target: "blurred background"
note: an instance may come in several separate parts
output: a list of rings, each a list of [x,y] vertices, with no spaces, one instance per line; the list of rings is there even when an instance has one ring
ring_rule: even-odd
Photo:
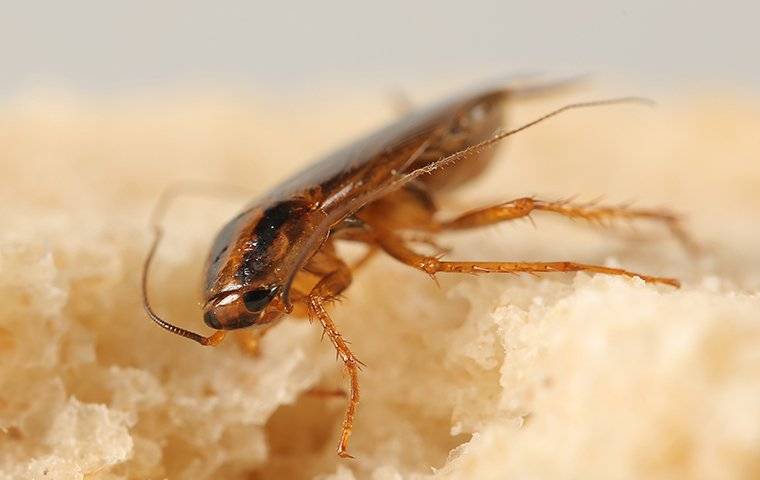
[[[760,9],[753,1],[704,2],[643,0],[621,2],[600,0],[567,2],[458,0],[357,2],[348,0],[308,2],[215,1],[110,2],[77,0],[64,2],[4,2],[0,19],[0,99],[43,88],[57,88],[71,93],[104,94],[171,88],[228,87],[261,93],[310,92],[325,86],[367,89],[415,86],[454,78],[466,82],[518,72],[615,76],[632,84],[668,90],[719,88],[754,90],[760,78],[756,24]]]

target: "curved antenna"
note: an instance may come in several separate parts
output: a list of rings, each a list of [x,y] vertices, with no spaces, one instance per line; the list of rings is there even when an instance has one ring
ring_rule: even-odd
[[[221,342],[225,335],[224,331],[220,330],[207,337],[172,324],[162,319],[153,309],[150,303],[148,293],[148,282],[150,267],[163,235],[163,229],[160,222],[165,215],[171,201],[179,195],[187,191],[192,187],[196,189],[207,187],[218,187],[218,185],[209,183],[187,182],[182,184],[176,184],[164,191],[155,206],[150,217],[150,222],[153,233],[153,239],[149,250],[143,264],[141,282],[143,307],[149,318],[163,329],[194,341],[205,346],[214,346]],[[204,193],[219,193],[218,189]]]
[[[357,198],[355,203],[364,205],[399,188],[417,178],[453,164],[462,159],[476,154],[490,147],[504,139],[569,110],[620,104],[635,104],[649,106],[657,105],[653,100],[642,97],[622,97],[611,99],[574,103],[563,106],[511,130],[496,133],[488,139],[414,170],[390,183],[384,187],[373,192],[364,197]]]
[[[461,159],[474,155],[506,138],[569,110],[621,104],[637,104],[651,107],[657,105],[653,100],[642,97],[622,97],[610,99],[574,103],[563,106],[511,130],[498,132],[491,138],[466,148],[415,170],[400,178],[388,186],[389,190],[398,188],[422,175],[431,173],[439,169],[450,165]]]

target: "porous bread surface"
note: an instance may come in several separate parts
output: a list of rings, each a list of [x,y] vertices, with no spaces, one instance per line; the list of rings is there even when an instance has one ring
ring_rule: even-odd
[[[760,104],[755,100],[707,97],[664,100],[656,110],[620,107],[574,112],[509,139],[486,177],[442,202],[446,213],[529,195],[552,200],[576,195],[583,202],[604,194],[607,204],[635,199],[637,207],[663,206],[684,214],[704,253],[692,258],[661,227],[644,222],[600,228],[536,213],[536,229],[524,221],[440,238],[455,259],[504,260],[572,260],[601,263],[683,280],[682,289],[647,285],[640,280],[582,274],[439,276],[439,287],[428,276],[378,256],[355,275],[354,283],[331,314],[366,367],[361,374],[362,399],[350,449],[356,460],[340,460],[335,454],[344,400],[307,394],[308,389],[344,387],[340,364],[318,327],[300,319],[285,319],[266,335],[258,358],[245,355],[231,338],[215,349],[205,348],[160,330],[141,313],[139,271],[150,237],[146,218],[160,191],[178,180],[203,179],[249,186],[254,197],[326,151],[393,117],[383,98],[364,94],[285,103],[246,96],[183,93],[108,100],[45,94],[22,96],[0,107],[0,299],[0,479],[207,479],[320,478],[324,479],[599,478],[760,478],[760,254],[756,217],[760,206]],[[201,271],[213,233],[249,199],[233,194],[228,198],[183,199],[171,209],[151,286],[157,310],[180,325],[204,332],[198,304]],[[566,101],[555,98],[509,109],[511,126]]]

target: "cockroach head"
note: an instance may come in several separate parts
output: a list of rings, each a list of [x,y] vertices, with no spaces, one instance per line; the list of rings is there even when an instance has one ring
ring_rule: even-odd
[[[287,295],[291,282],[289,272],[300,267],[301,250],[306,238],[310,238],[308,206],[303,200],[285,200],[267,203],[265,207],[254,207],[225,226],[219,234],[211,251],[206,274],[204,320],[207,325],[218,330],[229,330],[270,323],[291,310]]]
[[[219,330],[231,330],[249,327],[266,325],[276,320],[285,313],[282,302],[282,287],[278,285],[261,286],[247,290],[241,290],[221,293],[208,301],[204,307],[204,321],[209,327]]]

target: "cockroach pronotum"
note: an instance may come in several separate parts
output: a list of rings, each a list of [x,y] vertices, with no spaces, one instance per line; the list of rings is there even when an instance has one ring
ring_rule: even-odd
[[[398,261],[433,276],[438,273],[534,273],[583,271],[640,278],[649,283],[680,286],[676,279],[644,275],[621,269],[569,261],[549,262],[452,261],[417,252],[412,246],[421,234],[431,242],[437,233],[474,228],[527,217],[537,210],[594,221],[620,218],[656,220],[665,224],[681,239],[685,238],[677,217],[663,210],[651,210],[549,201],[526,197],[478,209],[448,218],[440,218],[434,197],[481,175],[491,160],[495,143],[567,110],[623,103],[647,103],[644,99],[633,97],[569,104],[514,129],[502,131],[502,107],[507,100],[542,91],[542,88],[487,88],[454,97],[406,115],[391,124],[335,152],[282,183],[252,203],[222,228],[213,243],[205,269],[203,321],[217,331],[208,337],[176,326],[160,318],[153,310],[147,296],[148,270],[163,232],[158,221],[154,221],[155,238],[146,259],[142,276],[143,303],[149,317],[164,329],[207,346],[219,345],[228,330],[257,327],[247,347],[255,348],[256,340],[281,317],[290,313],[318,321],[343,362],[349,379],[347,404],[337,451],[341,457],[348,457],[349,440],[359,400],[359,374],[362,364],[355,356],[325,308],[350,286],[353,271],[361,264],[349,265],[336,253],[335,240],[355,241],[368,247],[368,254],[383,252]]]

